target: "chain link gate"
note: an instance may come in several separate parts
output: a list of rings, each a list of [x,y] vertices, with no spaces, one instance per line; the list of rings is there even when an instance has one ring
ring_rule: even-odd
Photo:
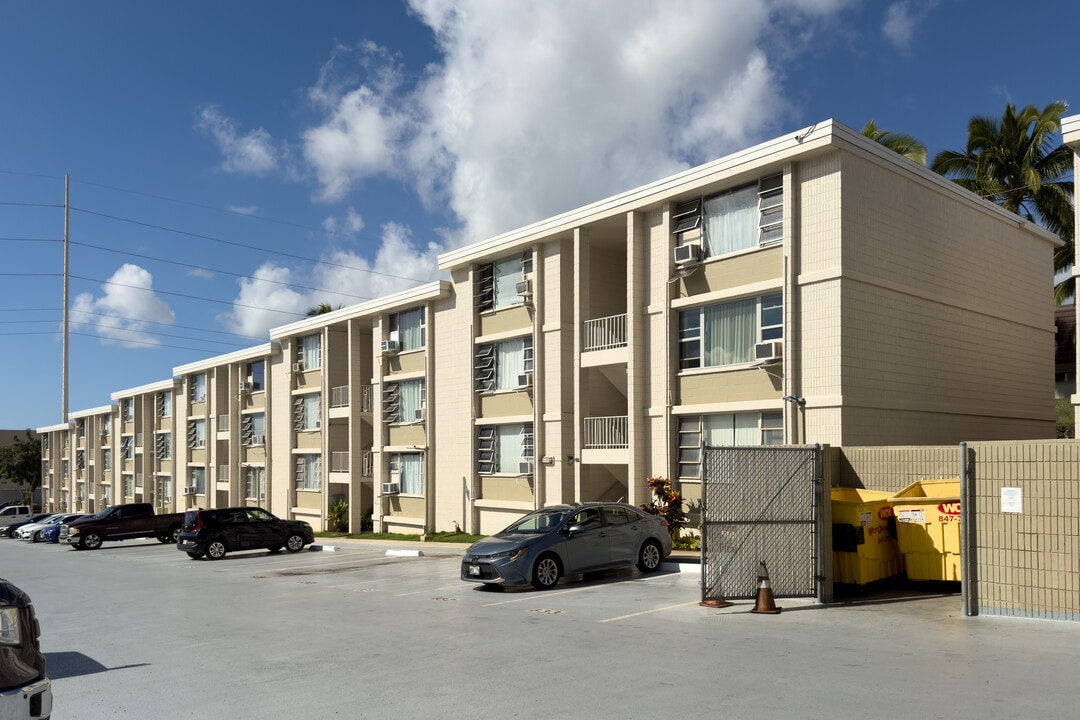
[[[705,447],[703,461],[702,514],[702,600],[756,597],[758,571],[762,560],[766,561],[774,595],[778,597],[812,597],[816,595],[816,560],[821,557],[816,529],[821,499],[821,480],[820,447]]]

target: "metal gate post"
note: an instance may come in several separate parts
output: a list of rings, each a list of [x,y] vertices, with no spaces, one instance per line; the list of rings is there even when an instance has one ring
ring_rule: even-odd
[[[818,603],[831,603],[834,598],[832,552],[831,483],[826,483],[824,478],[821,445],[817,443],[814,447],[814,482],[816,490],[814,494],[815,538],[815,574],[818,589],[817,598]]]

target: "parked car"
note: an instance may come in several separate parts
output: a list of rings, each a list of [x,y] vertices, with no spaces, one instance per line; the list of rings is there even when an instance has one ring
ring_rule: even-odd
[[[40,521],[53,515],[55,513],[38,513],[8,525],[0,525],[0,537],[14,538],[16,533],[19,528],[27,524]]]
[[[59,543],[59,538],[63,523],[51,523],[42,528],[39,532],[41,536],[40,541],[50,543]],[[78,514],[72,521],[89,516],[86,514]],[[39,541],[36,537],[35,542]]]
[[[0,718],[15,720],[30,720],[50,717],[52,708],[51,680],[46,676],[46,661],[40,647],[40,629],[30,598],[16,586],[0,577]]]
[[[17,530],[16,535],[17,538],[25,541],[40,542],[44,539],[43,532],[46,528],[55,525],[58,531],[63,523],[72,521],[83,516],[81,513],[61,513],[52,515],[45,519],[35,523],[31,523],[24,525]]]
[[[313,528],[305,521],[280,519],[263,509],[256,507],[234,507],[204,510],[200,509],[186,511],[177,547],[195,559],[203,557],[212,560],[222,559],[228,552],[239,550],[264,549],[277,553],[284,547],[290,552],[299,552],[306,545],[314,542]]]
[[[643,572],[655,571],[672,550],[671,536],[665,520],[626,503],[577,503],[547,507],[528,514],[499,533],[476,542],[467,549],[461,564],[461,580],[489,584],[530,584],[539,589],[552,589],[563,576],[621,566],[636,566]]]
[[[110,507],[96,514],[64,524],[60,532],[60,540],[79,549],[99,549],[104,541],[110,541],[140,538],[156,538],[163,543],[176,542],[184,517],[183,513],[156,515],[151,503],[131,503]]]

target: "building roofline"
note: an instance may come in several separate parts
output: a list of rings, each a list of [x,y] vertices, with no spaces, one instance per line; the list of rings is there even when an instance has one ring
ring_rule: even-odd
[[[808,157],[829,149],[845,149],[874,157],[884,163],[917,175],[958,198],[1000,214],[1002,218],[1019,222],[1019,226],[1056,243],[1061,241],[1051,233],[966,191],[954,182],[912,161],[831,118],[814,124],[805,129],[776,138],[665,178],[467,246],[442,253],[438,256],[439,269],[446,271],[490,257],[496,253],[518,250],[535,242],[605,218],[635,210],[646,210],[664,203],[688,199],[690,192],[728,178],[738,181],[738,174],[766,170],[768,166],[777,167],[794,160]]]
[[[67,423],[62,423],[38,428],[34,431],[40,434],[58,431],[69,430],[71,429],[71,422]]]
[[[1080,115],[1073,115],[1062,119],[1062,125],[1061,125],[1064,144],[1068,145],[1078,152],[1080,152]]]
[[[109,413],[111,413],[117,409],[117,406],[111,404],[104,406],[69,413],[69,418],[74,418],[87,417]]]
[[[273,340],[314,331],[335,323],[358,318],[370,316],[451,295],[452,289],[451,282],[444,280],[439,280],[383,297],[298,321],[270,329],[269,334]]]
[[[280,352],[280,344],[273,342],[269,342],[257,346],[216,356],[202,360],[174,367],[173,372],[174,376],[181,376],[259,357],[272,357],[276,352]]]
[[[174,389],[177,384],[177,378],[166,380],[153,383],[124,390],[114,392],[109,396],[113,400],[118,400],[134,396],[148,393]]]

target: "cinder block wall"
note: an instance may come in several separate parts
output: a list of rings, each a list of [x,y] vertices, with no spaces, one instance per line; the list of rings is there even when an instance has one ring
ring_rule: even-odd
[[[969,540],[975,565],[966,569],[972,603],[979,614],[1069,620],[1080,620],[1080,443],[1074,440],[1036,440],[968,443],[972,500],[962,506],[974,526]],[[831,486],[896,491],[919,479],[958,477],[961,471],[960,446],[907,447],[827,447],[823,449],[824,480]],[[1002,490],[1020,494],[1019,512],[1003,503]]]
[[[973,443],[975,508],[964,508],[964,512],[974,511],[975,572],[973,580],[974,600],[980,614],[1056,619],[1080,620],[1080,443],[1074,440]],[[1021,512],[1004,512],[1002,488],[1017,488],[1021,495]]]

